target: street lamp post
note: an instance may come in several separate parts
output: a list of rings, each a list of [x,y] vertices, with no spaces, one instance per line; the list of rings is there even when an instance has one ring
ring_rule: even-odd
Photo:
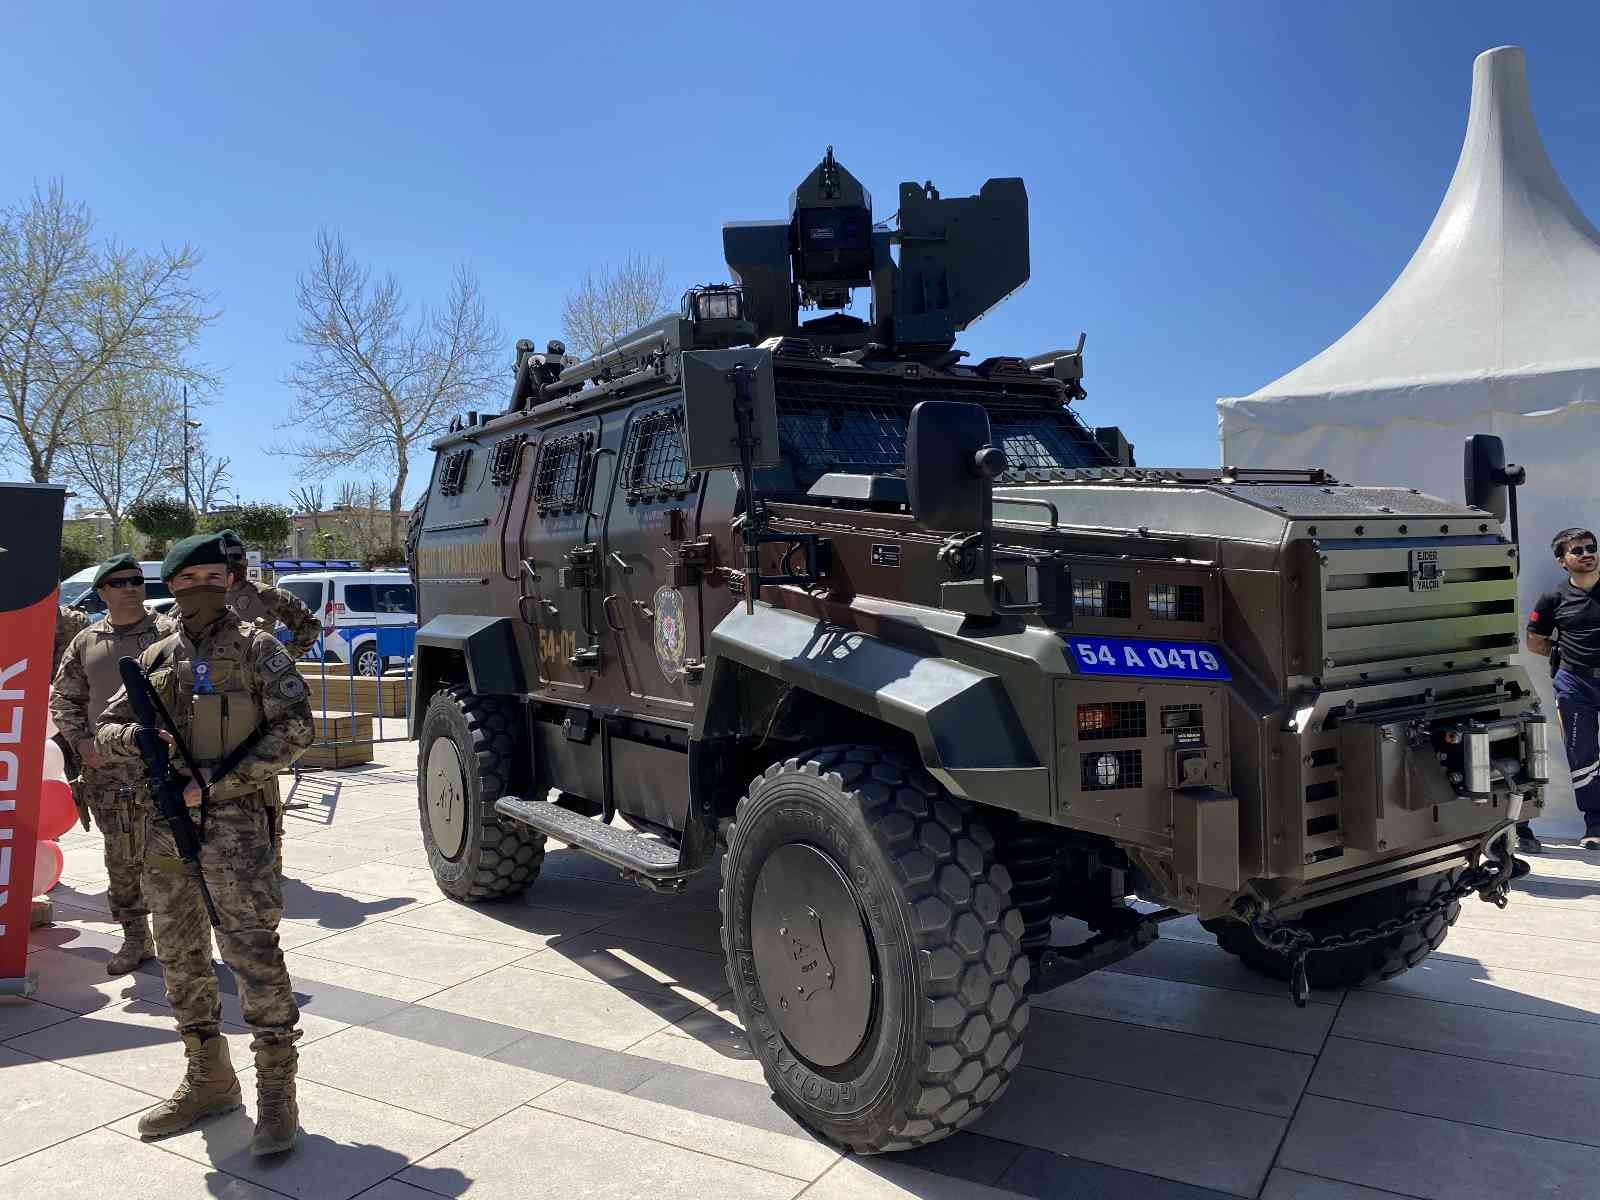
[[[192,511],[194,507],[192,497],[190,467],[191,439],[191,430],[201,428],[202,422],[190,419],[186,384],[183,388],[183,428],[182,433],[183,477],[186,507]]]

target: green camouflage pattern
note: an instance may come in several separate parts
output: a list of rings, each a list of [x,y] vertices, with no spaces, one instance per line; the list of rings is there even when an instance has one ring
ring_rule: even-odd
[[[286,645],[292,657],[297,660],[304,657],[322,634],[320,620],[303,601],[284,589],[245,579],[230,587],[227,597],[228,606],[238,615],[241,621],[259,623],[271,634],[279,622],[289,629],[290,638]]]
[[[298,1038],[299,1013],[276,932],[282,913],[281,879],[274,865],[271,806],[266,796],[259,792],[214,806],[208,813],[200,863],[220,919],[215,940],[224,962],[235,974],[244,1021],[254,1030],[253,1049],[289,1044]],[[212,958],[212,931],[196,881],[180,866],[171,830],[153,809],[146,818],[147,859],[142,884],[152,912],[157,953],[164,972],[167,995],[181,1035],[208,1038],[219,1033],[221,1017],[219,991]]]
[[[311,745],[313,734],[307,689],[287,651],[272,636],[226,611],[197,634],[182,627],[144,650],[138,658],[185,740],[192,729],[194,663],[205,661],[217,691],[248,691],[260,715],[263,735],[229,776],[211,782],[227,799],[214,800],[205,814],[201,867],[218,911],[217,947],[237,978],[244,1017],[255,1033],[255,1048],[292,1043],[297,1037],[298,1012],[276,932],[282,911],[281,879],[276,866],[274,780]],[[182,869],[169,827],[152,806],[146,815],[144,892],[152,913],[158,953],[181,1034],[204,1038],[215,1035],[221,1022],[217,983],[212,967],[211,930],[196,881]],[[137,756],[132,707],[120,688],[105,711],[95,743],[108,758],[126,760]]]
[[[57,671],[64,652],[75,636],[90,624],[92,619],[90,615],[78,609],[59,605],[53,645],[52,676]]]
[[[82,773],[73,783],[76,798],[86,806],[104,840],[104,859],[108,876],[107,899],[112,917],[125,927],[142,922],[149,912],[142,895],[140,880],[143,868],[147,792],[140,763],[107,759],[95,764],[82,753],[83,743],[93,741],[99,715],[120,686],[117,664],[122,656],[136,656],[175,629],[172,621],[149,614],[128,629],[118,630],[104,617],[92,622],[71,640],[60,660],[49,704],[59,733],[77,753]]]

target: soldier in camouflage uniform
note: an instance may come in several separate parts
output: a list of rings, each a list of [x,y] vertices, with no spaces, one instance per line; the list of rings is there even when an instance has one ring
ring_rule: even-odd
[[[74,636],[62,657],[54,682],[50,705],[61,738],[73,751],[82,776],[73,783],[80,814],[91,813],[103,836],[108,883],[107,897],[111,915],[124,929],[124,944],[107,963],[107,974],[117,975],[132,971],[153,954],[148,915],[141,888],[145,834],[146,790],[137,764],[107,761],[96,748],[94,738],[99,716],[121,685],[117,665],[122,656],[135,656],[173,630],[173,623],[144,611],[145,581],[141,565],[129,554],[121,554],[101,564],[94,577],[94,587],[107,606],[105,616]]]
[[[311,745],[312,731],[307,690],[289,655],[271,635],[241,622],[226,606],[226,556],[220,537],[200,535],[177,542],[161,566],[181,613],[181,628],[141,653],[139,660],[203,771],[245,748],[235,767],[209,782],[209,803],[202,809],[200,785],[191,779],[184,795],[204,832],[200,863],[218,911],[217,943],[237,979],[244,1019],[254,1030],[258,1107],[251,1154],[270,1154],[292,1148],[298,1128],[295,1082],[299,1014],[278,941],[282,904],[280,877],[274,867],[274,825],[268,783]],[[180,865],[170,828],[153,808],[146,832],[145,895],[154,917],[157,948],[188,1061],[186,1076],[171,1099],[142,1116],[138,1130],[146,1139],[176,1134],[210,1115],[240,1107],[241,1090],[220,1031],[221,1013],[207,916],[197,884]],[[95,744],[106,756],[127,760],[137,756],[135,714],[121,690],[105,711]]]
[[[92,620],[89,614],[75,608],[64,606],[58,606],[53,646],[52,677],[58,669],[61,659],[67,647],[80,631],[88,627]]]
[[[248,563],[245,548],[239,536],[233,530],[223,530],[220,535],[228,553],[229,581],[227,604],[243,621],[260,623],[270,634],[281,623],[287,627],[290,636],[285,646],[292,658],[298,660],[304,657],[322,635],[320,620],[302,600],[285,590],[248,579]]]
[[[299,597],[283,589],[253,581],[248,578],[248,559],[242,540],[235,531],[228,529],[220,533],[228,558],[229,575],[228,606],[243,622],[255,622],[274,636],[277,623],[285,624],[290,636],[285,648],[294,660],[302,659],[322,635],[320,620]],[[274,813],[278,871],[282,870],[282,841],[284,805],[276,776],[270,782]]]

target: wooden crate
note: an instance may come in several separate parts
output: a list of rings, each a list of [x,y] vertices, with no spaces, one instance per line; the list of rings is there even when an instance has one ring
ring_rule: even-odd
[[[406,715],[406,679],[402,677],[386,677],[382,679],[348,675],[343,664],[328,664],[325,677],[322,663],[300,662],[296,667],[308,685],[312,706],[325,705],[331,710],[353,711],[403,719]]]
[[[372,743],[365,743],[310,747],[300,759],[298,765],[302,769],[334,769],[372,762],[374,757]]]
[[[373,715],[365,713],[313,709],[313,735],[317,742],[328,742],[333,744],[311,746],[299,761],[300,768],[336,768],[373,761]]]

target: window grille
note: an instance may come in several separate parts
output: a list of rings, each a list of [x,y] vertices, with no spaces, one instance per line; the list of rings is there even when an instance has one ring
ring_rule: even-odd
[[[1197,622],[1204,620],[1204,589],[1197,585],[1156,584],[1151,586],[1148,597],[1150,614],[1153,619],[1174,621]]]
[[[442,467],[439,488],[440,494],[446,496],[457,495],[464,491],[468,464],[472,451],[470,447],[453,452],[447,456]]]
[[[494,447],[490,473],[492,483],[497,487],[508,485],[515,477],[518,453],[523,441],[521,434],[506,438],[499,442]]]
[[[535,489],[535,502],[540,514],[569,511],[582,505],[589,483],[589,450],[593,442],[593,433],[582,433],[549,439],[540,446]]]
[[[1126,619],[1131,617],[1131,585],[1125,581],[1110,581],[1075,575],[1073,579],[1074,612],[1078,615]]]
[[[690,489],[691,483],[684,456],[681,408],[674,406],[635,416],[630,428],[625,448],[623,469],[627,496],[630,501],[662,494],[682,494]]]

